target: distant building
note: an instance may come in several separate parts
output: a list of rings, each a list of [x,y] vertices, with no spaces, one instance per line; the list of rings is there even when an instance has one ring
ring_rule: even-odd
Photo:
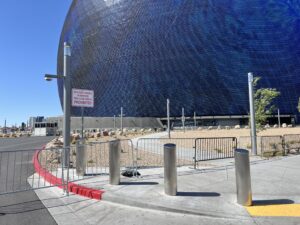
[[[51,136],[58,135],[57,131],[58,129],[58,123],[56,122],[50,123],[52,122],[36,122],[34,126],[33,133],[34,136]]]
[[[40,122],[34,122],[33,133],[34,136],[44,136],[61,135],[63,128],[63,119],[62,115],[57,117],[51,117],[45,118]],[[103,129],[112,129],[116,128],[116,129],[120,128],[121,120],[120,116],[115,118],[96,117],[84,117],[84,130],[95,131]],[[163,126],[160,119],[154,118],[137,118],[123,117],[123,128],[162,128]],[[82,127],[82,121],[81,117],[71,117],[71,132],[76,133],[80,132]]]

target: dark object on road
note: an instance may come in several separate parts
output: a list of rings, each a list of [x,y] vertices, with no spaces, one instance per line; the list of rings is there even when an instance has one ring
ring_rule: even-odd
[[[122,176],[129,177],[138,176],[142,175],[136,170],[132,169],[129,169],[121,172]]]

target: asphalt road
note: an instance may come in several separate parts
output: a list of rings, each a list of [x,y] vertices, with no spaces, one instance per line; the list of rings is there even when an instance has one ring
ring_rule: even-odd
[[[20,137],[22,138],[6,139],[0,139],[0,225],[55,225],[57,224],[48,211],[36,195],[34,191],[30,191],[8,194],[2,194],[13,191],[29,189],[30,187],[27,181],[27,177],[33,174],[34,172],[32,164],[32,157],[35,149],[41,148],[46,143],[53,139],[53,137]],[[22,150],[18,152],[13,152],[17,150]]]

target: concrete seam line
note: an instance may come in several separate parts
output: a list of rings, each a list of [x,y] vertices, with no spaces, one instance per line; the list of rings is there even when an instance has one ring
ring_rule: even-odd
[[[42,167],[39,162],[38,157],[41,151],[45,149],[44,145],[41,150],[36,150],[33,157],[33,165],[36,173],[37,173],[41,176],[48,182],[52,185],[58,186],[58,187],[62,189],[63,187],[62,179],[54,176],[46,169],[42,168]],[[68,191],[73,193],[79,195],[93,199],[101,200],[103,195],[104,191],[90,188],[76,184],[72,182],[69,182],[68,187]]]

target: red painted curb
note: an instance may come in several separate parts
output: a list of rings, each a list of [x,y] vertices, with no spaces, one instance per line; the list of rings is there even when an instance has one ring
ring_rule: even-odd
[[[40,165],[38,158],[39,154],[42,150],[36,150],[34,155],[33,158],[33,163],[35,171],[41,176],[48,182],[53,185],[57,186],[62,189],[63,188],[62,179],[56,177],[50,173]],[[68,185],[68,191],[79,195],[93,199],[101,200],[102,199],[102,195],[105,191],[85,187],[71,182],[69,182]],[[46,148],[45,147],[44,145],[42,149]]]

